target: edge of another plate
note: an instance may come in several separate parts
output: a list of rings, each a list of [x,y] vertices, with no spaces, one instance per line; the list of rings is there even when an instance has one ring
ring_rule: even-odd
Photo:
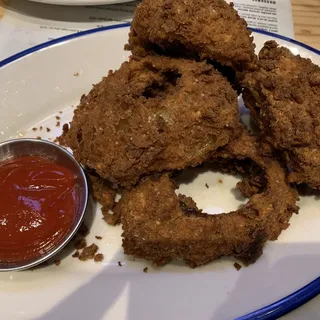
[[[52,5],[71,6],[87,6],[100,5],[104,5],[121,4],[134,1],[134,0],[84,0],[65,0],[67,1],[61,0],[29,0],[29,1],[37,3],[49,4]]]
[[[237,318],[236,320],[242,320],[257,319],[262,320],[275,319],[290,312],[304,304],[319,294],[320,294],[320,277],[317,278],[305,286],[291,294],[269,305],[243,316]],[[0,61],[0,68],[1,68],[37,51],[71,40],[84,36],[100,32],[116,29],[129,27],[131,23],[124,23],[92,29],[69,35],[46,42],[35,46],[20,52]],[[253,32],[269,36],[283,40],[308,50],[320,56],[320,51],[314,48],[293,39],[266,31],[250,28]]]

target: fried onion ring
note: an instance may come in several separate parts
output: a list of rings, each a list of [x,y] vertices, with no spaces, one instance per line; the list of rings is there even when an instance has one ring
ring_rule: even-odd
[[[190,0],[145,0],[138,5],[132,22],[129,37],[129,43],[125,49],[132,51],[134,55],[145,56],[151,52],[155,52],[166,55],[195,57],[202,60],[207,59],[213,61],[217,61],[223,65],[227,65],[237,70],[244,70],[255,61],[253,38],[245,20],[240,17],[234,7],[223,0],[200,0],[196,1]]]
[[[215,161],[222,161],[232,159],[246,160],[250,159],[260,167],[264,172],[266,180],[266,186],[262,192],[252,195],[248,202],[237,211],[216,215],[209,215],[201,212],[191,198],[181,195],[177,196],[175,192],[176,186],[168,175],[145,177],[140,184],[123,195],[115,209],[120,212],[123,229],[123,245],[125,254],[152,261],[156,265],[164,264],[173,259],[182,259],[192,268],[197,267],[224,256],[233,256],[247,264],[254,263],[262,253],[262,248],[267,240],[276,240],[280,233],[289,226],[289,221],[293,213],[298,211],[296,204],[297,196],[296,191],[287,184],[285,173],[280,164],[271,158],[263,157],[259,154],[259,147],[255,138],[245,133],[242,137],[228,145],[219,155],[215,155]]]
[[[153,56],[141,59],[137,58],[123,63],[119,70],[112,72],[93,88],[89,94],[82,97],[80,104],[76,110],[69,130],[65,130],[64,141],[72,150],[77,160],[97,172],[101,177],[121,186],[128,187],[138,182],[141,176],[160,171],[182,169],[188,166],[195,166],[207,160],[211,152],[227,144],[241,132],[237,99],[237,95],[225,78],[206,63],[180,59]]]

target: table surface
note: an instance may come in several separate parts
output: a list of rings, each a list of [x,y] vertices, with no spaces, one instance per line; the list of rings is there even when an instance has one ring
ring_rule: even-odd
[[[320,50],[320,0],[291,0],[292,4],[293,19],[294,21],[295,37],[297,40],[305,43]]]
[[[295,36],[296,39],[320,50],[320,0],[291,0],[293,17],[294,22]],[[3,14],[3,8],[1,7],[1,3],[6,0],[0,0],[0,19]]]

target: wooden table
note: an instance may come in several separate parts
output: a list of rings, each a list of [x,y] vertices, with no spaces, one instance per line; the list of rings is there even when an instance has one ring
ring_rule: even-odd
[[[295,36],[296,40],[303,42],[307,44],[320,50],[320,0],[291,0],[292,4],[293,18],[294,22]]]

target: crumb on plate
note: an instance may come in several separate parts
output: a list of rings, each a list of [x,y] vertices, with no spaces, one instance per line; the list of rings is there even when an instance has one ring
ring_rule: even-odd
[[[94,257],[94,261],[97,262],[102,262],[104,258],[104,255],[100,253],[96,254]]]
[[[87,245],[86,239],[85,238],[81,238],[76,240],[74,246],[75,244],[75,248],[79,250],[85,248]]]
[[[97,245],[93,243],[89,246],[85,247],[81,253],[80,252],[79,259],[81,261],[85,261],[90,259],[94,259],[94,257],[98,250],[99,249]]]
[[[71,256],[74,258],[78,258],[80,254],[78,250]]]
[[[237,261],[236,263],[235,261],[234,266],[237,270],[238,272],[242,267]]]

